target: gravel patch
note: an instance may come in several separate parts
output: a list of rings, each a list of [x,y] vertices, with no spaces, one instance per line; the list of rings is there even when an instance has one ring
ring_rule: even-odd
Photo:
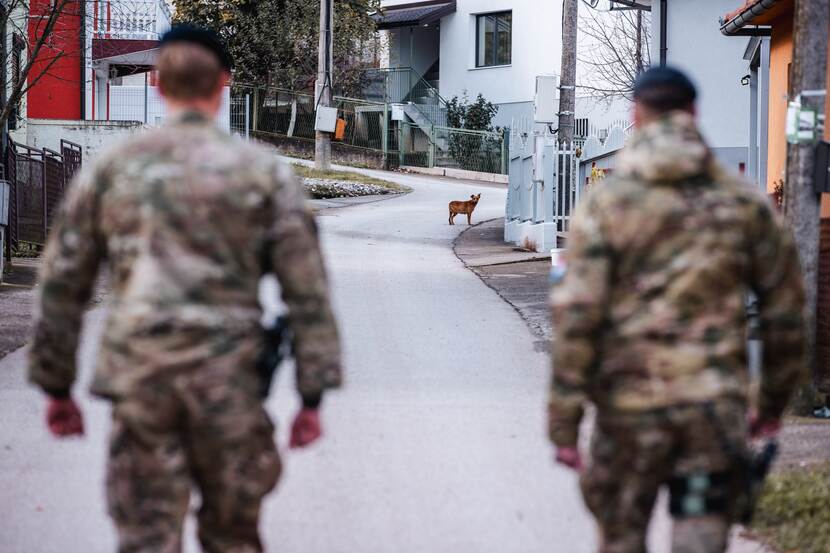
[[[343,181],[331,179],[309,178],[303,178],[303,185],[310,196],[315,199],[322,199],[384,195],[399,193],[399,191],[380,185]]]

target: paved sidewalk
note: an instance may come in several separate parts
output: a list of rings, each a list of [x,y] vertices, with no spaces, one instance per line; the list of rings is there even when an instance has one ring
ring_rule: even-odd
[[[523,251],[515,246],[504,243],[503,236],[504,232],[503,219],[494,219],[472,226],[457,238],[454,247],[457,257],[499,295],[517,310],[539,340],[539,348],[547,350],[551,335],[551,329],[547,295],[549,287],[550,257],[540,253]]]
[[[28,338],[33,315],[38,259],[32,259],[14,258],[7,268],[3,283],[0,286],[0,358],[24,345]]]

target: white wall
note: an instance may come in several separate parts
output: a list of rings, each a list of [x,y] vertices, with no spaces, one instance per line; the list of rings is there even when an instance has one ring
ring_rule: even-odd
[[[111,146],[114,142],[127,137],[143,128],[142,124],[137,122],[115,121],[90,121],[30,119],[27,128],[27,145],[36,148],[48,148],[60,152],[60,140],[65,139],[79,144],[83,150],[84,159],[91,159],[104,148]]]
[[[747,62],[742,59],[749,38],[723,36],[719,29],[718,19],[741,4],[733,0],[667,0],[667,63],[685,71],[693,80],[699,91],[698,111],[702,132],[712,147],[718,149],[748,148],[749,122],[749,87],[740,85],[740,79],[748,73]],[[660,3],[655,1],[652,19],[652,61],[656,66],[659,62],[659,39]],[[738,149],[730,152],[722,152],[725,157],[734,157],[738,155]]]
[[[465,91],[473,98],[480,92],[490,101],[497,104],[533,101],[535,76],[559,71],[561,56],[561,2],[550,0],[458,0],[457,12],[441,20],[440,94],[448,99]],[[512,64],[506,67],[475,68],[475,14],[507,10],[513,11]]]

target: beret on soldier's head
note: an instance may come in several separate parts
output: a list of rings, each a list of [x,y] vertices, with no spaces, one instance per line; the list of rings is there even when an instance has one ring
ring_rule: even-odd
[[[668,66],[650,68],[641,74],[634,83],[633,96],[636,101],[651,92],[656,90],[669,91],[675,96],[674,100],[689,103],[694,102],[697,97],[697,91],[695,86],[686,74],[679,70]]]
[[[225,70],[230,71],[233,67],[233,61],[223,42],[217,34],[211,30],[187,23],[173,25],[172,28],[163,34],[160,40],[161,47],[174,43],[187,43],[196,44],[207,49],[216,55]]]

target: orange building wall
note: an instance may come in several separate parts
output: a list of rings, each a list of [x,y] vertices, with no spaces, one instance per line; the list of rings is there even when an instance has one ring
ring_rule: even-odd
[[[768,173],[767,191],[772,192],[777,182],[785,177],[787,151],[786,132],[785,128],[788,99],[788,67],[792,60],[793,23],[791,13],[776,20],[772,24],[770,55],[769,106],[768,165]],[[830,218],[830,195],[824,194],[822,200],[822,218]],[[830,101],[825,101],[826,121],[830,121]],[[825,125],[825,138],[830,140],[830,126]],[[828,70],[828,90],[830,90],[830,70]],[[830,44],[828,44],[828,60],[830,60]]]
[[[792,15],[788,17],[782,17],[773,22],[770,49],[769,109],[768,160],[767,173],[768,177],[767,188],[768,192],[773,192],[775,186],[785,175],[787,149],[786,134],[786,117],[788,98],[788,67],[792,60],[792,40],[793,36]]]

